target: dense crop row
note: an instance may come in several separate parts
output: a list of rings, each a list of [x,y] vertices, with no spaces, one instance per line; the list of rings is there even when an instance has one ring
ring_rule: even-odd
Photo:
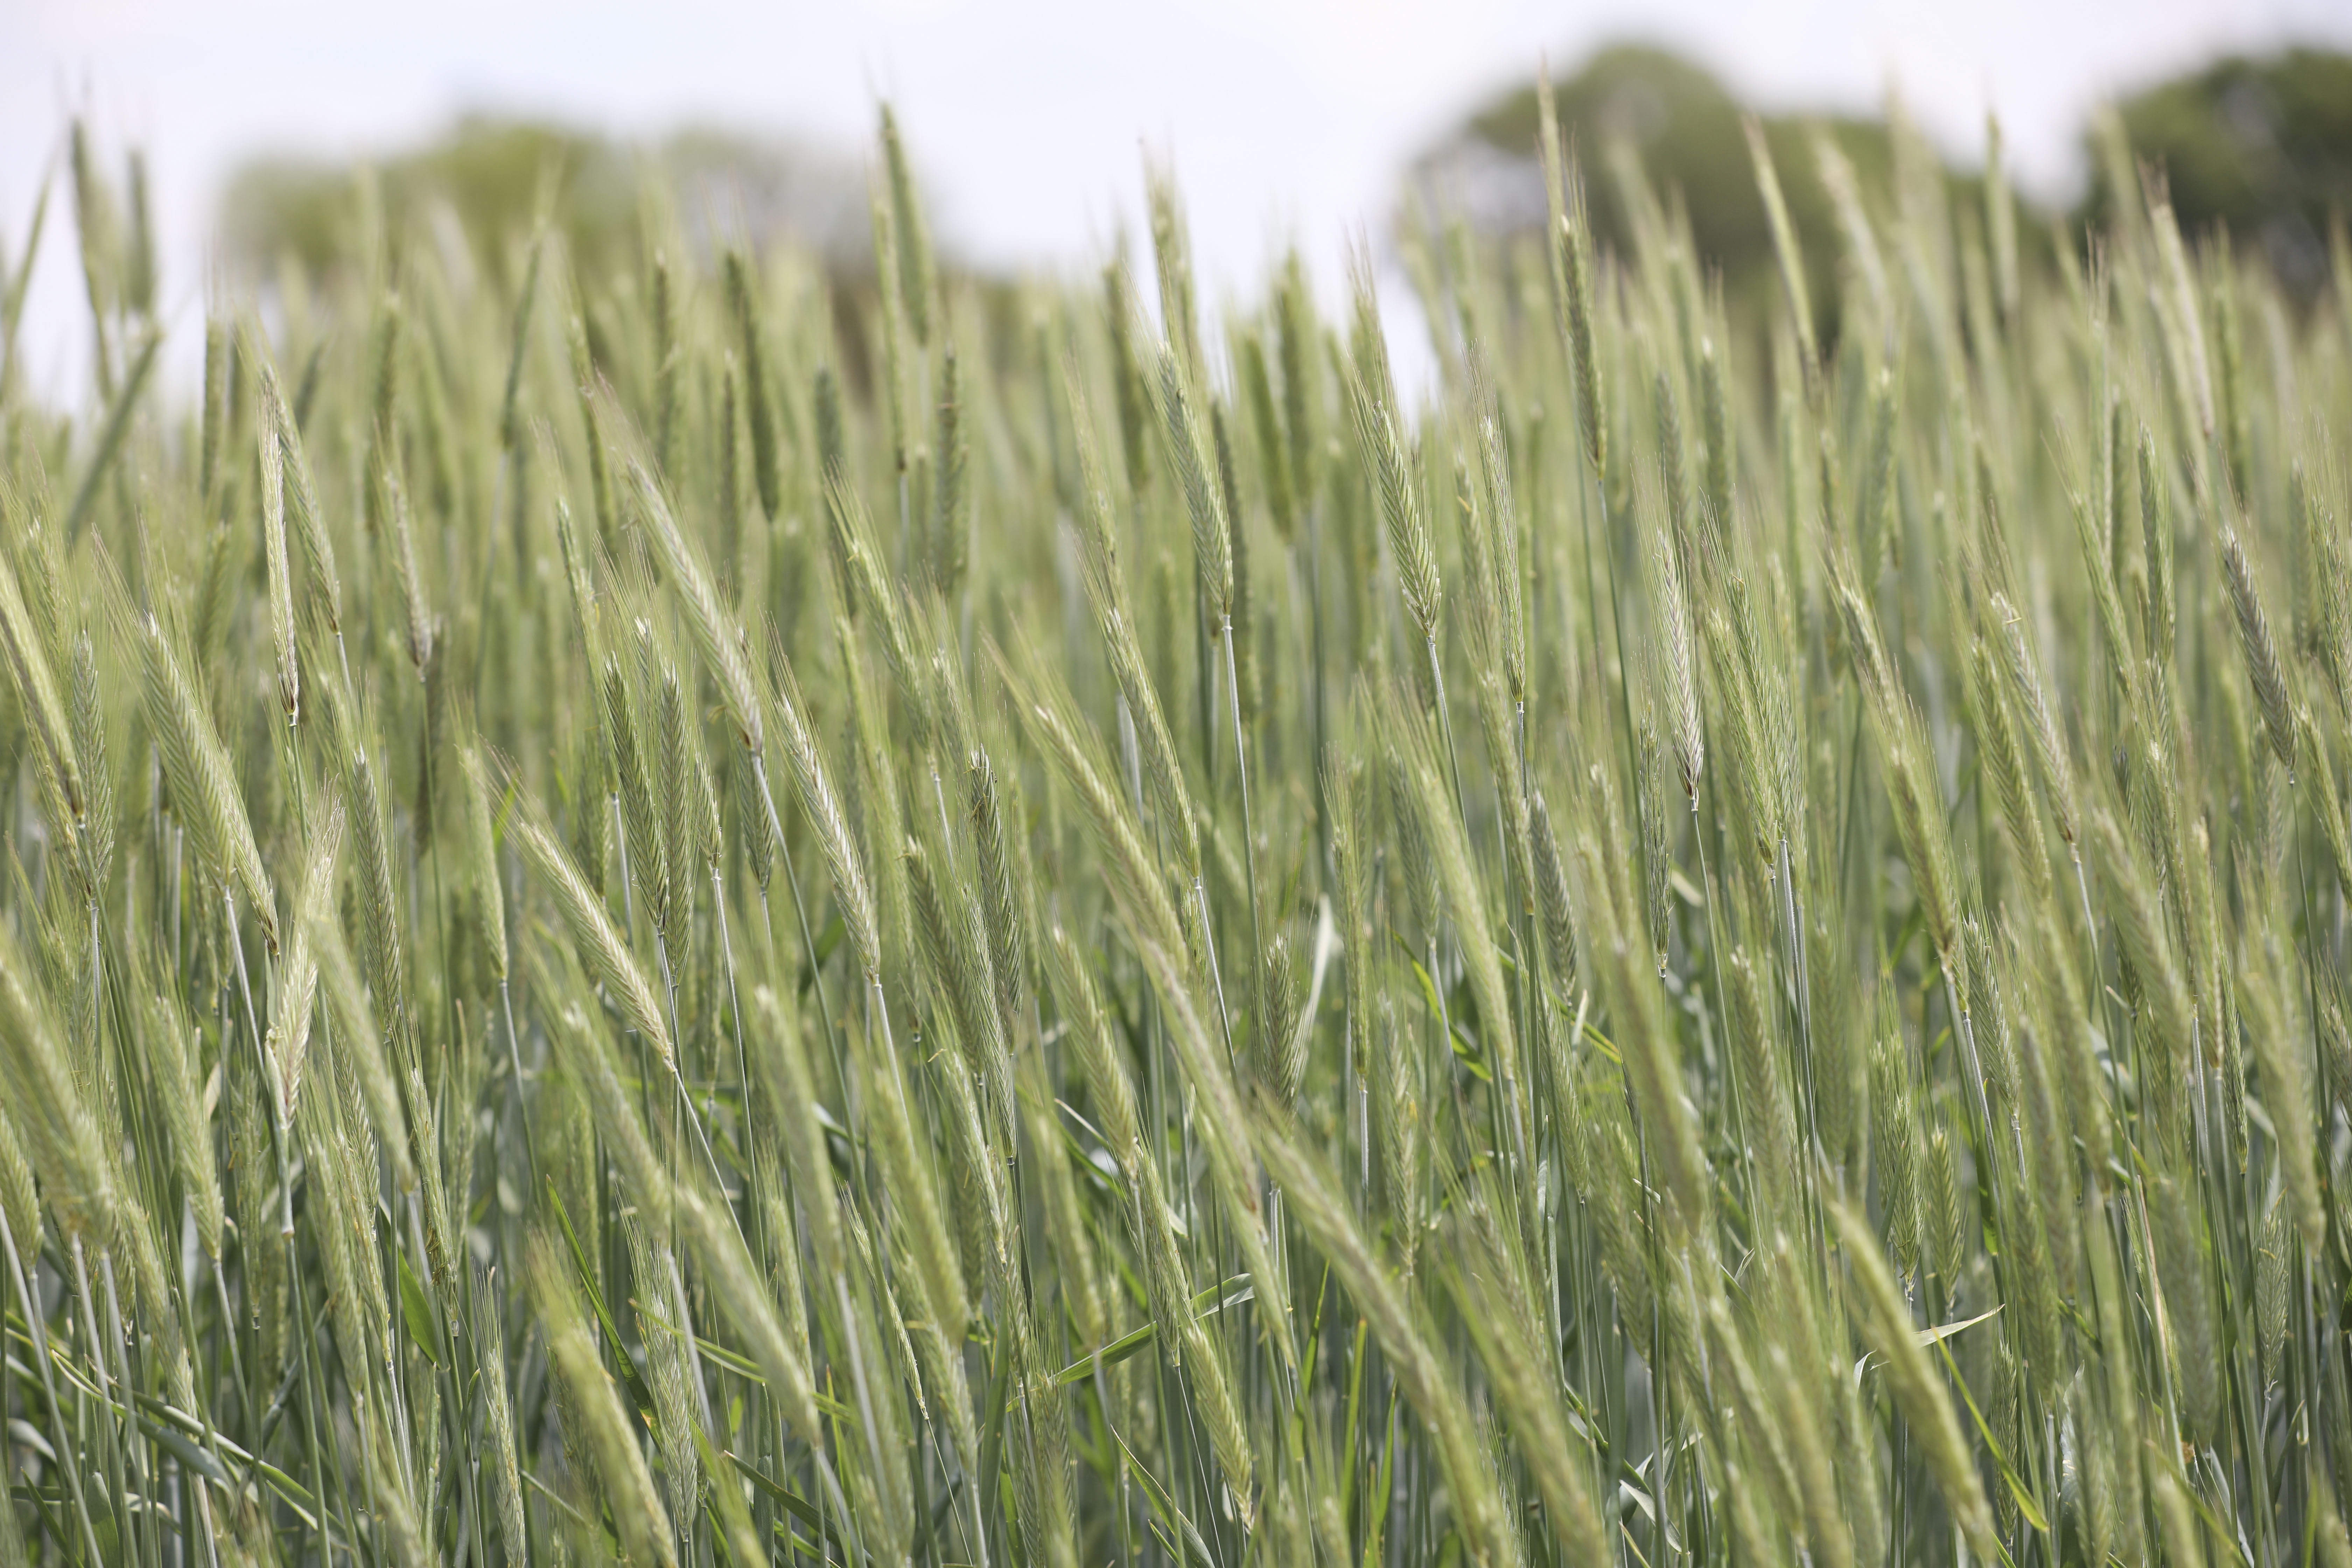
[[[1962,204],[1914,139],[1880,191],[1820,149],[1845,237],[1834,342],[1800,287],[1759,320],[1726,320],[1671,198],[1611,159],[1633,252],[1594,254],[1580,186],[1547,143],[1552,220],[1538,241],[1411,240],[1439,369],[1425,400],[1399,394],[1368,283],[1329,320],[1294,264],[1206,330],[1172,188],[1153,182],[1150,271],[1013,289],[940,276],[887,119],[875,182],[876,277],[836,286],[798,256],[698,255],[656,191],[635,270],[577,277],[547,225],[487,237],[362,223],[334,269],[208,324],[201,405],[176,415],[156,393],[152,266],[78,159],[100,395],[72,420],[0,385],[0,734],[9,866],[0,897],[0,1267],[9,1481],[0,1560],[123,1562],[1080,1563],[2352,1563],[2347,983],[2352,608],[2343,470],[2352,387],[2344,287],[2312,306],[2177,226],[2155,180],[2112,231],[2023,266],[1999,170]]]

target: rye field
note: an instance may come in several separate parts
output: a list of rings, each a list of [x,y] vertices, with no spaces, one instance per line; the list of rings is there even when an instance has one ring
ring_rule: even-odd
[[[84,140],[44,221],[76,228],[96,371],[84,405],[56,407],[0,365],[0,1412],[5,1418],[0,1563],[1076,1568],[2352,1564],[2352,253],[2313,296],[2173,216],[2160,175],[2109,144],[2127,199],[2101,232],[2044,231],[1990,164],[1964,192],[1914,137],[1878,184],[1820,143],[1843,245],[1816,291],[1760,133],[1751,140],[1784,287],[1727,302],[1670,192],[1623,154],[1543,139],[1549,222],[1517,237],[1409,224],[1397,244],[1423,310],[1383,321],[1363,253],[1337,299],[1292,258],[1219,311],[1198,297],[1179,191],[1151,175],[1149,231],[1092,275],[1006,284],[942,262],[887,113],[873,154],[871,271],[701,238],[681,194],[650,186],[632,263],[578,268],[545,207],[478,236],[394,221],[362,184],[334,264],[170,329],[204,334],[201,388],[167,390],[153,254]],[[33,246],[0,269],[12,359]],[[1595,247],[1597,202],[1622,204],[1634,243]],[[1426,334],[1428,375],[1391,369],[1396,332]]]

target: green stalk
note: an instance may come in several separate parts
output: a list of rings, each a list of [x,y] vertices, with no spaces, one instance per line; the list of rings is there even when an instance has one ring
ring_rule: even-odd
[[[122,1450],[130,1444],[129,1390],[124,1387],[121,1431],[110,1421],[100,1428],[118,1542],[128,1543],[127,1551],[143,1553],[144,1533],[132,1523]],[[68,1250],[73,1268],[74,1300],[81,1305],[81,1331],[89,1343],[89,1355],[103,1415],[111,1417],[116,1407],[109,1387],[114,1377],[107,1366],[105,1339],[99,1327],[81,1237],[76,1235],[68,1237]]]
[[[1250,800],[1248,768],[1240,701],[1240,688],[1235,673],[1235,656],[1231,618],[1229,614],[1223,618],[1219,638],[1224,649],[1227,689],[1230,694],[1234,742],[1234,763],[1244,826],[1244,858],[1250,907],[1251,931],[1254,952],[1263,953],[1256,869],[1255,839]]]
[[[836,1080],[846,1084],[839,1040],[824,990],[822,965],[789,843],[783,832],[764,765],[764,755],[755,752],[750,756],[771,832],[775,840],[793,901],[805,956]]]
[[[293,1210],[291,1165],[285,1145],[285,1131],[273,1106],[266,1113],[277,1163],[282,1205],[281,1236],[293,1298],[293,1323],[301,1341],[299,1348],[305,1437],[314,1480],[324,1477],[317,1418],[318,1389],[312,1358],[311,1327],[297,1240]],[[274,1079],[253,1002],[234,894],[223,894],[240,995],[243,1000],[261,1083],[268,1085]],[[321,1497],[315,1529],[323,1563],[333,1548]]]
[[[1433,633],[1424,640],[1432,680],[1436,718],[1445,744],[1449,773],[1456,812],[1464,823],[1466,835],[1468,819],[1446,693],[1446,689],[1436,637]]]
[[[509,1040],[513,1107],[524,1138],[527,1173],[533,1192],[537,1189],[539,1165],[524,1089],[524,1078],[511,1001],[510,983],[505,975],[499,980],[501,1007]]]
[[[99,1254],[100,1269],[108,1310],[109,1340],[116,1360],[116,1378],[124,1392],[124,1433],[142,1493],[153,1505],[155,1469],[144,1436],[140,1434],[132,1415],[138,1384],[133,1381],[127,1349],[128,1335],[121,1311],[110,1253],[101,1248]],[[161,1548],[154,1531],[142,1530],[137,1537],[151,1568],[158,1568]],[[102,1355],[99,1361],[103,1373]]]
[[[44,1314],[39,1310],[4,1209],[0,1209],[0,1248],[5,1248],[13,1283],[31,1338],[50,1415],[50,1443],[65,1476],[91,1563],[102,1561],[86,1502],[79,1464],[68,1457],[76,1451],[68,1442],[62,1426],[63,1408],[58,1399]]]

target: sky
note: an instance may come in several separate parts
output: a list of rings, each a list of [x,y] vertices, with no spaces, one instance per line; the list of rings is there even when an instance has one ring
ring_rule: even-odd
[[[1791,0],[1779,5],[1733,0],[1191,0],[1183,6],[1111,0],[878,0],[843,5],[793,0],[0,0],[0,241],[14,266],[45,171],[58,169],[66,117],[82,110],[112,158],[133,142],[146,149],[159,230],[169,374],[193,379],[207,290],[207,229],[221,185],[241,159],[266,151],[335,155],[396,150],[474,109],[540,113],[625,134],[655,134],[688,121],[793,133],[852,150],[866,145],[881,99],[897,108],[944,244],[982,264],[1072,270],[1098,260],[1141,211],[1143,150],[1172,162],[1189,214],[1204,303],[1253,290],[1268,258],[1296,241],[1327,290],[1337,289],[1349,237],[1381,226],[1402,165],[1495,90],[1525,79],[1546,56],[1563,73],[1598,45],[1634,37],[1681,48],[1764,109],[1872,110],[1895,82],[1912,115],[1953,156],[1974,159],[1993,110],[2025,191],[2063,197],[2080,178],[2077,132],[2095,102],[2219,53],[2315,40],[2352,48],[2352,0]],[[87,394],[87,325],[68,223],[53,220],[35,276],[19,355],[38,394],[68,403]]]

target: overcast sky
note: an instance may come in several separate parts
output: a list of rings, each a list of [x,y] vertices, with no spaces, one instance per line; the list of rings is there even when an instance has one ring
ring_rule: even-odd
[[[1777,6],[1734,0],[1192,0],[1184,5],[1100,0],[876,0],[861,5],[673,0],[660,5],[591,0],[0,0],[0,237],[14,262],[43,173],[57,163],[66,114],[85,108],[110,153],[134,141],[147,148],[161,232],[164,307],[182,365],[203,311],[206,223],[222,182],[242,156],[274,149],[332,154],[396,148],[469,108],[533,111],[624,132],[656,132],[688,121],[791,132],[851,147],[864,144],[879,97],[897,105],[947,244],[986,263],[1072,268],[1096,258],[1140,206],[1139,147],[1173,156],[1209,299],[1253,286],[1266,256],[1293,237],[1333,285],[1348,235],[1380,221],[1403,160],[1496,88],[1524,78],[1545,53],[1563,70],[1598,44],[1635,36],[1685,49],[1761,106],[1870,110],[1895,79],[1916,119],[1948,150],[1973,158],[1993,108],[2029,191],[2063,195],[2078,176],[2074,137],[2090,104],[2224,48],[2260,49],[2299,38],[2352,45],[2352,0],[1800,0]],[[38,390],[71,396],[85,382],[85,328],[67,224],[54,221],[28,311],[23,355]]]

